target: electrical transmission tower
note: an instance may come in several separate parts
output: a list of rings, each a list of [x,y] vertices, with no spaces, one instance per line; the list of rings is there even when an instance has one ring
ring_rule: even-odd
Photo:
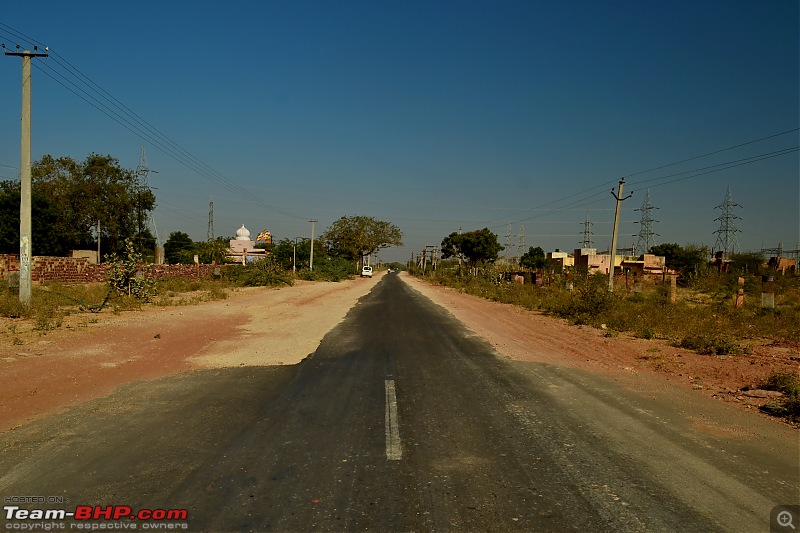
[[[208,224],[207,237],[207,241],[209,242],[213,241],[215,237],[214,232],[214,212],[213,194],[210,198],[209,207]]]
[[[524,225],[520,225],[520,231],[518,237],[518,257],[522,257],[526,252],[525,247],[526,243],[525,242],[525,230]]]
[[[507,254],[510,254],[512,249],[512,233],[510,224],[507,228],[507,231],[505,235],[505,249]]]
[[[141,241],[143,231],[145,226],[149,228],[152,225],[157,246],[161,245],[155,221],[149,213],[145,220],[142,213],[141,196],[142,191],[151,191],[149,183],[149,176],[150,172],[157,173],[157,171],[150,170],[148,164],[144,145],[141,146],[139,162],[135,172],[139,182],[139,189],[137,201],[137,211],[139,235],[139,240]]]
[[[738,207],[741,208],[741,205],[733,202],[730,185],[728,186],[725,199],[723,203],[714,208],[721,210],[721,215],[714,220],[720,222],[720,228],[715,231],[717,238],[714,248],[714,252],[722,251],[725,256],[740,251],[737,235],[741,230],[737,229],[735,225],[735,221],[741,218],[734,214],[734,208]]]
[[[591,229],[592,222],[590,222],[589,212],[587,209],[585,222],[583,222],[584,229],[583,234],[583,239],[581,242],[583,248],[593,248],[594,243],[591,237],[593,233]]]
[[[642,212],[641,218],[639,222],[640,226],[637,243],[635,248],[643,253],[648,253],[651,247],[654,243],[653,237],[659,235],[653,231],[652,224],[659,221],[652,219],[651,210],[660,208],[652,206],[650,199],[649,188],[645,194],[644,201],[641,208],[633,210]]]

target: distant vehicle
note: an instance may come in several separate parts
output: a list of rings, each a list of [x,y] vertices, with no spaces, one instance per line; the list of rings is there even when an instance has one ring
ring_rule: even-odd
[[[369,277],[371,278],[373,274],[373,271],[371,266],[363,266],[361,272],[361,277]]]

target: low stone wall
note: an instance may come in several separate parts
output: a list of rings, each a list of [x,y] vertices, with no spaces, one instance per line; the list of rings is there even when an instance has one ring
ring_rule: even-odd
[[[52,281],[72,283],[105,282],[107,278],[107,265],[90,263],[88,259],[84,258],[33,256],[31,276],[33,282]],[[149,274],[158,279],[177,277],[188,278],[195,278],[211,276],[218,265],[143,265],[142,268]],[[8,279],[9,273],[20,271],[19,256],[14,254],[0,254],[0,276],[4,279]]]

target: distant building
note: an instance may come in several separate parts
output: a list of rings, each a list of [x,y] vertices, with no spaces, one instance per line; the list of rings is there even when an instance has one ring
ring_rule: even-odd
[[[623,272],[628,272],[638,276],[659,276],[665,273],[672,273],[666,267],[664,256],[659,256],[652,254],[644,254],[635,259],[624,259],[620,266]]]
[[[250,239],[251,233],[243,224],[236,232],[236,238],[229,241],[230,245],[228,254],[228,258],[233,259],[244,264],[252,261],[258,258],[265,258],[269,253],[264,249],[255,248],[255,241]]]
[[[782,257],[771,257],[768,262],[768,266],[779,272],[783,275],[787,274],[792,275],[797,272],[797,259]]]
[[[574,258],[567,253],[556,249],[555,251],[547,253],[547,259],[552,268],[560,270],[574,266]]]
[[[607,254],[597,254],[596,249],[590,248],[580,248],[574,250],[573,258],[575,267],[585,269],[590,273],[600,273],[608,276],[611,265],[611,256]],[[615,256],[614,267],[619,266],[622,262],[623,256]]]

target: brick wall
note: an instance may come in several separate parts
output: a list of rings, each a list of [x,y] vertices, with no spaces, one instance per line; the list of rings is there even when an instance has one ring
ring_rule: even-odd
[[[69,283],[92,282],[106,282],[106,264],[92,264],[85,258],[33,256],[31,276],[33,281],[57,281]],[[214,265],[143,265],[143,269],[151,275],[158,279],[176,277],[193,278],[210,276],[218,266]],[[0,254],[0,276],[4,279],[8,279],[9,273],[19,272],[19,256],[14,254]]]

